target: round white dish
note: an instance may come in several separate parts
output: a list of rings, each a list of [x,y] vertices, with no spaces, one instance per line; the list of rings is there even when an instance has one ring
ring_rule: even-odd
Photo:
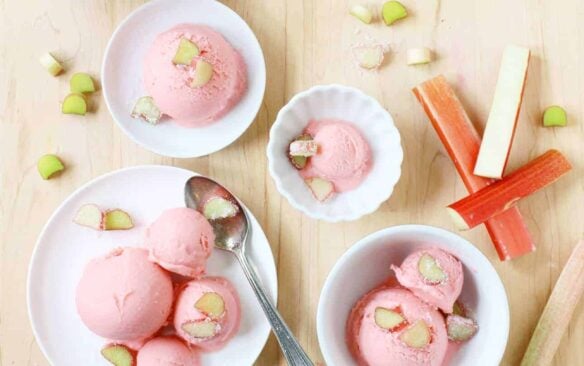
[[[260,45],[252,31],[242,18],[226,6],[215,0],[156,0],[149,2],[132,12],[118,27],[110,40],[106,50],[102,68],[102,88],[106,103],[114,120],[129,137],[144,148],[164,156],[183,158],[204,156],[220,150],[235,141],[249,126],[254,120],[262,102],[266,84],[266,70],[264,58]],[[134,104],[139,97],[146,95],[143,85],[142,74],[144,56],[149,46],[157,35],[180,23],[194,23],[209,25],[223,35],[243,57],[247,66],[248,88],[239,103],[227,114],[211,125],[200,128],[184,128],[166,119],[155,126],[130,116]]]
[[[51,364],[60,366],[75,365],[109,365],[99,353],[106,341],[86,328],[77,314],[75,302],[75,289],[87,262],[92,258],[103,255],[116,247],[125,246],[140,246],[144,230],[165,209],[184,205],[183,187],[187,179],[196,174],[187,170],[164,166],[141,166],[116,171],[97,178],[77,190],[57,208],[40,235],[30,263],[27,288],[28,311],[35,337],[39,346]],[[208,274],[227,277],[239,291],[242,309],[242,319],[240,332],[219,352],[203,354],[202,360],[205,365],[224,365],[229,364],[252,365],[260,353],[270,333],[270,326],[240,266],[232,254],[216,249],[208,261]],[[77,210],[83,203],[95,203],[104,208],[121,208],[129,212],[134,220],[135,228],[125,231],[98,232],[71,222]],[[248,209],[248,216],[251,222],[252,237],[247,250],[274,304],[277,298],[277,274],[270,246],[259,224]]]
[[[390,114],[373,98],[354,88],[340,85],[314,86],[294,96],[279,112],[271,129],[267,152],[270,173],[280,193],[297,209],[314,218],[332,222],[356,220],[362,216],[373,212],[390,197],[401,174],[401,166],[403,155],[399,133]],[[290,142],[302,132],[311,119],[333,118],[344,120],[355,125],[369,143],[373,158],[372,168],[365,180],[356,189],[336,194],[324,203],[318,202],[312,195],[299,173],[291,164],[288,157],[288,149]]]
[[[463,344],[451,359],[449,365],[461,365],[494,366],[499,364],[506,347],[509,330],[509,310],[507,298],[502,282],[487,258],[469,242],[461,237],[444,229],[421,225],[403,225],[388,228],[374,233],[362,239],[350,247],[335,265],[327,277],[320,296],[317,315],[317,330],[319,342],[326,364],[333,365],[356,365],[345,342],[345,330],[347,318],[352,308],[361,296],[381,283],[394,273],[389,269],[391,264],[400,265],[405,257],[418,249],[431,246],[442,248],[453,254],[462,262],[464,269],[464,284],[460,299],[462,303],[468,306],[479,326],[479,331],[471,340]]]

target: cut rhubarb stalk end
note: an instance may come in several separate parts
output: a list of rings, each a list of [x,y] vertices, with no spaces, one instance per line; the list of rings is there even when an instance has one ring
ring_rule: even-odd
[[[444,282],[447,278],[446,274],[439,265],[433,256],[425,253],[420,258],[418,262],[418,270],[424,281],[430,284],[436,285]]]
[[[558,106],[551,106],[546,109],[544,113],[543,120],[543,125],[546,127],[563,127],[567,125],[567,113],[562,107]]]
[[[65,169],[64,165],[58,156],[52,154],[48,154],[42,156],[37,163],[37,169],[39,173],[43,179],[48,180],[55,176],[61,172]]]
[[[352,7],[351,6],[350,13],[352,15],[366,24],[370,24],[372,20],[373,16],[372,12],[366,7],[361,5],[356,5]]]
[[[236,215],[238,211],[238,207],[231,201],[221,197],[213,197],[205,203],[203,210],[204,216],[209,220],[213,220],[224,219],[232,217]]]
[[[197,45],[189,40],[185,38],[181,38],[178,48],[174,57],[172,61],[175,65],[191,65],[193,58],[199,55],[200,51]]]
[[[500,180],[472,194],[461,200],[449,205],[449,211],[457,227],[462,230],[475,227],[496,215],[512,207],[517,201],[530,195],[554,182],[571,170],[571,165],[563,155],[557,150],[550,150],[544,154]]]
[[[455,315],[466,317],[466,310],[464,306],[460,301],[456,301],[453,305],[453,310],[452,314]]]
[[[125,346],[121,345],[113,344],[105,347],[101,350],[102,356],[114,366],[135,366],[135,360],[133,352]]]
[[[407,65],[421,65],[430,63],[432,60],[432,53],[430,49],[426,48],[415,48],[407,50]]]
[[[62,113],[64,114],[85,115],[87,111],[87,103],[84,96],[79,93],[72,93],[66,96],[62,104]]]
[[[202,87],[208,83],[211,79],[213,75],[213,68],[211,64],[203,60],[198,60],[197,62],[193,79],[191,83],[191,87],[196,88]]]
[[[408,16],[407,10],[400,2],[396,1],[388,1],[382,5],[382,17],[386,25],[391,25],[396,21],[404,18]]]
[[[480,137],[458,98],[443,76],[439,76],[424,83],[414,88],[413,92],[424,109],[460,176],[469,193],[474,193],[494,182],[494,180],[476,176],[473,171],[480,145]],[[533,241],[525,223],[518,209],[514,207],[486,221],[486,226],[500,260],[511,260],[536,250]]]
[[[72,93],[90,93],[95,92],[96,89],[93,80],[89,74],[85,73],[75,73],[70,80],[70,89]]]
[[[305,141],[301,140],[299,141],[294,141],[290,144],[289,151],[290,156],[294,157],[297,156],[304,157],[308,157],[312,156],[316,154],[318,149],[318,145],[314,141],[310,140]]]
[[[373,46],[359,46],[353,48],[353,55],[355,59],[359,66],[365,69],[377,69],[383,63],[384,57],[384,50],[383,46],[379,45],[375,45]]]
[[[399,309],[390,309],[382,307],[376,307],[374,316],[376,325],[383,329],[388,330],[392,332],[400,329],[407,324],[406,320],[402,315]]]
[[[570,324],[571,319],[575,309],[584,293],[584,240],[581,240],[574,248],[559,277],[554,287],[536,327],[520,366],[532,366],[551,365],[555,354],[564,333]]]
[[[305,179],[305,183],[307,184],[311,191],[313,195],[319,202],[323,202],[327,200],[332,196],[334,192],[334,188],[333,183],[329,181],[318,177],[311,178]]]
[[[218,294],[214,292],[207,292],[194,304],[195,308],[204,314],[212,319],[217,319],[224,315],[225,309],[225,304],[223,298]]]
[[[455,342],[463,342],[467,341],[475,335],[478,330],[478,326],[474,320],[457,315],[447,315],[446,321],[447,329],[447,334],[449,339]]]
[[[504,51],[492,105],[485,129],[482,141],[474,170],[474,175],[500,179],[506,166],[512,144],[523,96],[530,56],[530,49],[514,46],[509,46]]]
[[[46,53],[40,57],[39,61],[44,68],[53,76],[57,76],[63,71],[63,67],[62,66],[50,53]]]
[[[431,341],[431,335],[430,330],[426,322],[422,320],[418,320],[411,326],[405,329],[400,335],[400,340],[408,346],[412,348],[420,349],[426,347]]]
[[[95,230],[104,230],[104,214],[98,206],[94,204],[83,204],[78,210],[73,221],[77,224],[83,226],[91,228]]]
[[[133,221],[130,215],[126,212],[120,209],[113,209],[115,210],[110,210],[105,213],[104,226],[105,230],[126,230],[130,229],[134,227]]]
[[[131,117],[135,118],[139,118],[151,124],[156,124],[161,120],[162,114],[158,107],[156,106],[152,97],[148,96],[143,96],[138,99],[131,113]]]
[[[215,336],[219,331],[220,325],[213,321],[201,320],[197,321],[192,321],[186,322],[181,325],[181,329],[190,336],[194,338],[201,339],[207,339]]]
[[[289,154],[289,158],[292,164],[295,168],[299,170],[303,169],[306,165],[308,161],[307,157],[303,156],[290,156]],[[309,141],[313,140],[313,137],[307,134],[303,134],[295,138],[291,144],[297,141]]]

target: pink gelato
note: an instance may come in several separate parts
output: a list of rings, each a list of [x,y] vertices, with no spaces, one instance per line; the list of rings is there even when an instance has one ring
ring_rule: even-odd
[[[403,261],[401,267],[391,266],[400,284],[410,290],[417,296],[424,301],[440,309],[446,313],[452,313],[454,304],[460,295],[463,284],[463,270],[461,262],[450,254],[438,248],[430,248],[418,251],[411,254]],[[424,254],[428,254],[435,259],[437,265],[446,275],[445,280],[435,284],[429,282],[423,277],[418,269],[418,264],[421,258]]]
[[[162,112],[171,117],[180,125],[186,127],[199,127],[207,125],[217,120],[229,111],[239,102],[247,87],[247,75],[246,66],[242,57],[220,34],[208,26],[191,24],[180,24],[157,36],[145,56],[143,73],[144,85],[148,93]],[[197,45],[200,51],[200,55],[195,57],[190,65],[176,65],[172,62],[181,38],[185,38]],[[209,82],[200,87],[192,87],[191,83],[196,65],[199,58],[211,64],[213,68],[213,75]]]
[[[448,342],[443,316],[435,309],[421,301],[409,291],[404,289],[383,286],[369,292],[359,300],[352,310],[347,323],[347,342],[350,350],[360,366],[408,366],[417,365],[440,366],[446,354]],[[422,348],[409,347],[400,337],[408,328],[419,320],[423,321],[429,326],[431,337],[430,343]],[[378,307],[390,309],[399,309],[407,324],[393,331],[382,328],[375,323],[375,312]]]
[[[356,188],[366,177],[372,167],[372,155],[369,145],[358,130],[351,124],[342,120],[328,119],[310,121],[304,132],[312,136],[318,147],[318,152],[309,158],[305,168],[300,171],[304,179],[318,177],[325,179],[333,183],[336,192],[342,192]]]
[[[239,328],[241,315],[239,297],[234,287],[227,279],[219,277],[207,277],[189,282],[188,282],[177,298],[174,317],[174,325],[178,335],[185,340],[205,351],[213,351],[221,348],[235,335]],[[222,299],[224,303],[224,312],[218,316],[214,316],[201,312],[195,305],[205,293],[214,293],[219,295]],[[193,337],[184,330],[184,325],[190,322],[215,322],[216,335],[203,338]]]
[[[200,355],[193,349],[191,349],[180,340],[174,337],[158,337],[151,340],[140,349],[137,356],[137,364],[140,366],[201,366]]]
[[[215,238],[213,228],[204,216],[199,212],[189,208],[175,208],[164,211],[158,219],[150,225],[146,232],[145,242],[148,249],[150,259],[169,271],[188,277],[194,277],[204,274],[206,270],[206,262],[211,253],[214,246]]]
[[[173,287],[169,274],[155,264],[148,260],[148,252],[142,249],[134,248],[115,249],[106,256],[94,259],[87,264],[76,290],[76,304],[78,313],[84,324],[94,333],[117,343],[132,344],[138,344],[155,333],[166,323],[171,311],[173,299]]]

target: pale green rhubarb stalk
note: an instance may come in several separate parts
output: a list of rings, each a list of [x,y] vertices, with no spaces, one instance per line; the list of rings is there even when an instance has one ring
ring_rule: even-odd
[[[584,291],[584,240],[581,240],[576,246],[561,273],[539,320],[520,366],[543,366],[550,365],[561,340],[563,334],[568,326],[573,313]]]

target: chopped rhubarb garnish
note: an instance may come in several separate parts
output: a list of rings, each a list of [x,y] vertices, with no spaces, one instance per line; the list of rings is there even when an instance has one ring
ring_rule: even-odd
[[[514,206],[517,201],[551,184],[572,169],[571,165],[558,150],[550,150],[542,155],[500,180],[450,205],[448,210],[459,229],[464,230],[472,228],[484,222],[490,218]]]
[[[581,240],[574,249],[559,277],[545,307],[536,327],[520,366],[550,365],[562,338],[562,335],[570,324],[570,320],[577,305],[584,292],[584,240]]]
[[[455,166],[465,186],[470,193],[476,192],[494,182],[495,180],[474,176],[473,171],[481,141],[479,136],[458,98],[443,76],[439,76],[416,87],[413,91],[423,107]],[[531,252],[535,249],[531,236],[518,209],[514,207],[492,218],[485,223],[494,245],[501,260],[513,259]]]

